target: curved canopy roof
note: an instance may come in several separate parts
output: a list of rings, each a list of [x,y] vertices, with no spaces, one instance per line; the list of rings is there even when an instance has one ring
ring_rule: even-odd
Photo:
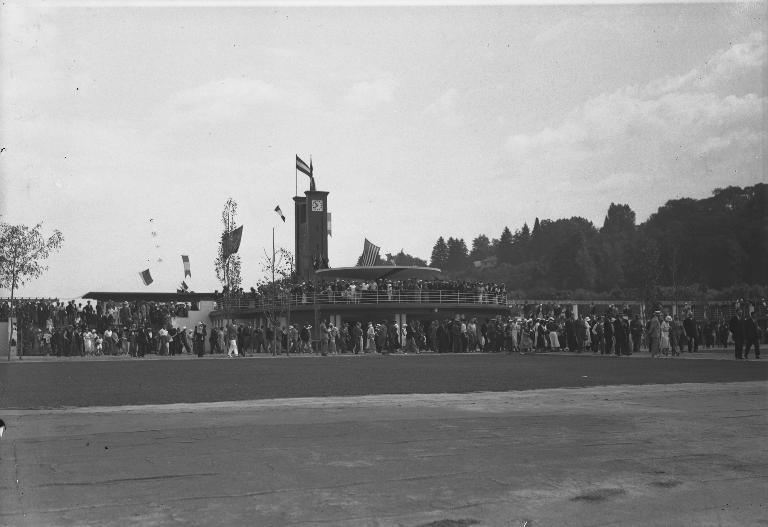
[[[317,276],[322,279],[328,280],[333,279],[346,279],[367,280],[390,279],[402,280],[407,279],[420,279],[425,280],[441,278],[441,270],[433,267],[401,266],[358,266],[354,267],[345,267],[326,269],[322,269],[315,271]]]

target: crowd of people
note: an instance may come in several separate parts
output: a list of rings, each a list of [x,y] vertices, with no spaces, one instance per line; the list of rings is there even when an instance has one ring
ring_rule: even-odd
[[[259,326],[249,323],[208,328],[203,322],[191,328],[173,326],[173,317],[185,317],[192,305],[176,302],[100,302],[96,304],[39,300],[19,302],[16,307],[22,354],[66,356],[122,355],[140,357],[150,354],[175,356],[182,353],[243,355],[264,353],[279,354],[313,353],[328,354],[344,353],[499,352],[569,351],[611,355],[630,355],[647,349],[652,356],[676,356],[685,351],[696,353],[701,348],[734,346],[736,358],[747,357],[752,349],[759,359],[759,345],[766,335],[758,320],[758,311],[750,304],[737,304],[730,318],[726,318],[722,309],[720,320],[695,319],[690,308],[681,315],[664,313],[659,308],[645,321],[627,306],[609,306],[600,314],[594,306],[579,315],[568,306],[555,303],[516,306],[519,316],[478,319],[459,316],[442,320],[412,320],[401,325],[394,320],[347,322],[336,326],[328,320],[321,321],[316,331],[309,325]],[[503,289],[492,284],[433,281],[426,286],[420,281],[395,282],[399,291],[450,287],[480,295],[503,294]],[[323,285],[333,292],[355,291],[359,283],[335,280]],[[0,320],[8,316],[8,303],[0,303]],[[394,283],[385,281],[387,289]]]
[[[294,304],[309,303],[315,301],[326,303],[370,303],[386,301],[433,302],[461,300],[470,303],[479,303],[502,304],[506,303],[506,289],[504,285],[490,282],[459,280],[425,280],[417,279],[395,280],[388,279],[368,280],[338,280],[321,280],[314,282],[294,282],[283,280],[277,283],[278,296],[282,299],[290,299]],[[254,305],[268,302],[273,297],[270,283],[257,288],[251,287],[247,293],[240,287],[231,291],[225,288],[220,294],[217,290],[217,300],[222,303],[229,301],[233,304],[242,299],[254,301]]]
[[[14,312],[17,319],[17,339],[21,354],[36,355],[78,356],[131,354],[135,356],[142,356],[148,353],[161,353],[165,351],[164,343],[168,345],[168,349],[175,349],[174,340],[182,346],[182,328],[173,328],[171,322],[174,317],[186,317],[192,307],[191,303],[146,301],[122,302],[111,301],[92,303],[89,299],[84,303],[42,300],[23,300],[14,303]],[[9,302],[2,302],[0,306],[0,320],[6,320],[10,312]]]

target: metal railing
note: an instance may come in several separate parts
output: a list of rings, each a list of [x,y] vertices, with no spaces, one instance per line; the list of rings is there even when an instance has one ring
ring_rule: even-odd
[[[366,305],[407,304],[466,304],[507,306],[506,294],[498,294],[471,292],[461,292],[442,290],[395,290],[391,291],[326,291],[298,294],[287,294],[272,298],[243,296],[217,299],[215,310],[262,310],[283,309],[288,306],[307,306],[316,304],[347,305],[361,304]]]

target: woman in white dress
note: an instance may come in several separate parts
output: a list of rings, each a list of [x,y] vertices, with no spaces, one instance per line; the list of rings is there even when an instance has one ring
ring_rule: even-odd
[[[85,330],[87,331],[83,334],[84,344],[84,348],[86,356],[94,356],[94,334],[89,330]]]
[[[671,316],[667,316],[661,323],[661,353],[665,356],[669,356],[670,346],[670,335],[669,335],[671,326],[672,318]]]

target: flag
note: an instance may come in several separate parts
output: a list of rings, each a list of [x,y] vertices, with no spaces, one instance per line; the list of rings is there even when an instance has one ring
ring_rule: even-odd
[[[312,167],[307,165],[304,161],[300,159],[298,155],[296,155],[296,169],[309,176],[312,177]]]
[[[332,230],[331,213],[329,212],[327,212],[327,230],[328,236],[332,236]]]
[[[284,215],[281,210],[280,206],[279,205],[275,207],[275,211],[281,218],[284,223],[286,220],[285,216]]]
[[[147,269],[139,273],[139,275],[143,282],[145,286],[146,286],[150,285],[153,281],[149,269]]]
[[[184,275],[185,279],[188,275],[191,279],[191,274],[189,256],[187,255],[181,255],[184,267]]]
[[[380,248],[380,247],[374,245],[366,238],[365,240],[363,256],[362,257],[362,266],[373,266],[376,262]]]
[[[182,281],[180,285],[180,291],[185,292],[187,292],[189,288],[185,281]]]
[[[230,255],[238,252],[242,236],[243,225],[225,234],[222,237],[222,246],[224,259],[228,258]]]

